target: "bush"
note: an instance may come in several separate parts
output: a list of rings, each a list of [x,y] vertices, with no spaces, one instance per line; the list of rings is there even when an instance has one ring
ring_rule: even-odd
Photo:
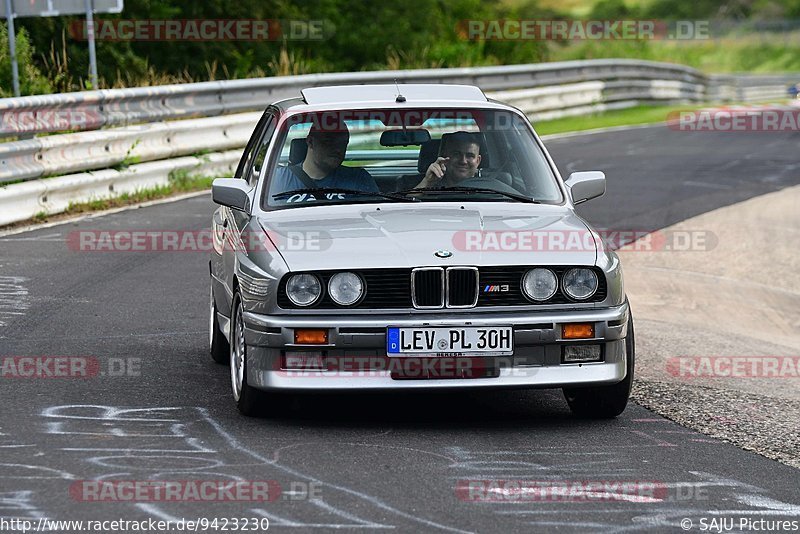
[[[23,28],[16,32],[16,47],[21,95],[42,94],[52,93],[52,87],[47,78],[39,69],[34,61],[34,50],[27,33]],[[8,42],[8,32],[6,24],[0,24],[0,96],[9,97],[13,96],[12,68]]]

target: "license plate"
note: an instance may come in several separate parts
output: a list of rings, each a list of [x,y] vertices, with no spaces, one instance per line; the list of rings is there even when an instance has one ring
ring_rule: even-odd
[[[468,356],[472,355],[491,356],[513,355],[513,332],[511,327],[431,327],[427,328],[407,327],[389,327],[387,331],[387,354],[398,356]]]

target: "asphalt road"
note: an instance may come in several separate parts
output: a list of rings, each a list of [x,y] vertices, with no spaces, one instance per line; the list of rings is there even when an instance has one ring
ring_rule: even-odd
[[[685,429],[633,404],[616,421],[592,422],[573,419],[559,391],[527,391],[401,395],[306,396],[287,399],[285,416],[264,421],[240,417],[230,399],[228,369],[212,363],[207,353],[208,255],[194,252],[103,253],[71,251],[66,243],[71,232],[82,230],[190,230],[207,228],[213,207],[207,195],[0,238],[0,356],[87,356],[97,374],[88,378],[0,378],[0,517],[92,520],[256,517],[270,519],[270,530],[445,532],[682,532],[680,521],[688,517],[699,532],[702,520],[779,520],[800,521],[800,471]],[[657,229],[709,210],[798,183],[798,134],[745,134],[679,133],[660,127],[547,141],[563,171],[601,169],[609,178],[607,196],[582,207],[582,213],[598,226],[621,229]],[[94,500],[84,481],[98,479],[122,481],[275,480],[285,491],[275,503]],[[515,492],[510,485],[468,500],[455,489],[461,480],[520,480],[571,484],[610,481],[637,482],[642,489],[624,500],[612,500],[603,490],[572,494],[572,500]]]

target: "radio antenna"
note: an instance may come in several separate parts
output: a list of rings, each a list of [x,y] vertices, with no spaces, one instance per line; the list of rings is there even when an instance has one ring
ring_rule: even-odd
[[[396,101],[397,103],[401,103],[406,102],[406,98],[401,94],[398,82],[396,78],[395,77],[394,81],[397,91]]]

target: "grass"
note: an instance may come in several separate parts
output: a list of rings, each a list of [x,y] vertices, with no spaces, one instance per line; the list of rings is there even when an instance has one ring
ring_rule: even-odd
[[[621,110],[616,110],[588,115],[533,122],[536,131],[541,135],[545,135],[619,126],[665,122],[668,114],[675,111],[684,111],[705,108],[711,104],[691,105],[662,105],[638,106]]]
[[[758,74],[788,72],[800,72],[800,31],[783,34],[771,34],[766,32],[758,35],[745,35],[734,37],[677,41],[579,41],[563,45],[550,43],[548,61],[557,61],[610,58],[627,58],[675,63],[689,66],[708,73],[748,72]]]
[[[70,204],[65,212],[58,216],[67,216],[122,207],[190,192],[209,189],[214,178],[205,176],[191,176],[188,170],[180,170],[170,173],[169,184],[150,188],[141,189],[131,193],[123,193],[117,196],[99,199],[94,199],[84,202]],[[33,219],[37,222],[42,222],[41,213]],[[44,215],[44,221],[48,217]]]
[[[111,168],[118,171],[121,171],[133,165],[141,162],[141,156],[131,156],[131,152],[141,143],[141,139],[136,139],[132,144],[130,148],[126,152],[126,154],[122,161],[117,164],[112,166]]]
[[[190,169],[182,169],[171,172],[169,176],[169,183],[165,185],[140,189],[130,193],[124,193],[112,197],[92,199],[84,202],[70,203],[65,211],[57,214],[49,214],[44,211],[37,212],[32,218],[0,227],[4,230],[42,223],[61,220],[80,214],[101,211],[133,205],[186,193],[210,189],[214,177],[198,175],[193,175]]]

